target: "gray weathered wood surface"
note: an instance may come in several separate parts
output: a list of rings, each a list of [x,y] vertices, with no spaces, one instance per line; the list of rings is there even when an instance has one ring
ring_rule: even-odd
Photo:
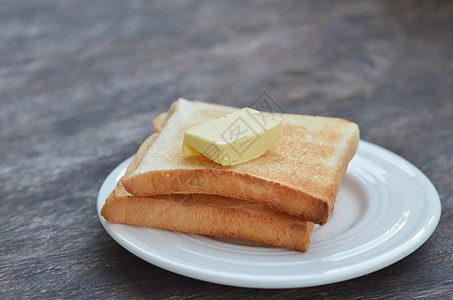
[[[11,1],[0,3],[0,298],[164,298],[171,299],[204,297],[337,298],[379,298],[453,297],[453,1],[211,1],[29,1]],[[144,262],[121,247],[103,230],[96,213],[96,195],[103,180],[115,166],[136,151],[138,142],[150,134],[152,119],[178,97],[242,106],[247,106],[261,91],[267,91],[288,112],[345,117],[360,124],[363,139],[379,144],[411,161],[430,178],[440,193],[443,209],[440,224],[431,238],[413,254],[389,267],[366,276],[341,283],[304,289],[274,290],[243,289],[208,283],[177,275]]]

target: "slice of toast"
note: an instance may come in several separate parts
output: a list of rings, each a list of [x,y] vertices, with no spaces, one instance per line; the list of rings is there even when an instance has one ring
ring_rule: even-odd
[[[232,167],[224,167],[215,163],[203,156],[187,157],[181,151],[184,130],[188,128],[235,111],[235,108],[180,99],[172,105],[166,117],[168,124],[163,130],[149,151],[144,151],[138,156],[139,164],[123,180],[124,186],[131,194],[142,197],[164,194],[181,194],[202,193],[219,195],[257,202],[263,202],[272,207],[290,214],[304,217],[310,221],[321,224],[325,223],[332,208],[348,163],[354,154],[359,140],[358,125],[342,119],[284,114],[284,138],[281,144],[255,160]]]
[[[185,194],[167,195],[152,197],[136,197],[129,194],[120,183],[108,198],[101,211],[102,216],[109,222],[133,225],[207,235],[246,239],[260,242],[275,246],[303,252],[307,251],[310,243],[310,237],[315,224],[302,219],[274,210],[261,203],[255,203],[216,195],[198,194]]]
[[[281,247],[303,252],[308,250],[310,239],[314,224],[303,219],[274,210],[261,203],[255,203],[216,195],[198,194],[184,194],[164,195],[152,197],[139,197],[133,196],[126,191],[120,181],[116,189],[110,194],[101,210],[101,215],[110,222],[142,226],[222,237],[229,237],[247,239],[269,244],[277,247]],[[135,169],[140,161],[138,157],[149,149],[158,137],[158,133],[153,133],[142,145],[127,170],[125,176]],[[155,132],[159,132],[168,115],[162,114],[154,122]]]
[[[235,166],[222,166],[201,155],[193,157],[186,157],[181,150],[185,130],[191,127],[235,111],[238,108],[179,99],[171,107],[164,119],[167,123],[153,145],[146,151],[139,151],[136,164],[122,180],[125,189],[134,196],[143,197],[172,194],[214,194],[248,201],[264,203],[271,207],[289,214],[302,217],[314,223],[325,224],[333,206],[348,164],[355,153],[359,139],[359,130],[357,125],[344,119],[287,114],[283,114],[283,142],[257,159]]]

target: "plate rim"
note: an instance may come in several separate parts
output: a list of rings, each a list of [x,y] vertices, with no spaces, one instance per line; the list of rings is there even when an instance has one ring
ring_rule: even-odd
[[[136,256],[160,268],[185,276],[213,283],[250,288],[297,288],[319,286],[348,280],[372,273],[393,264],[411,254],[420,247],[430,238],[437,227],[441,214],[441,203],[439,195],[434,185],[424,173],[409,161],[395,153],[381,146],[361,139],[359,143],[359,147],[371,148],[378,152],[382,153],[394,160],[398,160],[415,173],[419,179],[418,183],[422,185],[425,192],[434,198],[427,201],[431,204],[435,204],[432,215],[422,235],[413,234],[407,241],[388,251],[375,256],[371,265],[366,261],[353,266],[345,275],[339,272],[325,276],[316,276],[304,274],[289,276],[257,276],[253,278],[246,274],[234,274],[227,272],[207,270],[198,268],[189,264],[180,264],[163,257],[142,249],[122,236],[115,230],[115,226],[128,226],[128,225],[108,223],[99,213],[106,198],[101,198],[102,192],[109,188],[111,177],[120,172],[132,160],[133,155],[118,164],[105,178],[98,192],[97,199],[97,213],[102,225],[107,232],[117,243]]]

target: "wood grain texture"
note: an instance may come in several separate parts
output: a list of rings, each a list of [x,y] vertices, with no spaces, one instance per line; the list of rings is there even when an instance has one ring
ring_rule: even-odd
[[[453,298],[453,272],[453,174],[453,1],[247,1],[102,1],[11,1],[1,2],[0,20],[0,298],[151,298],[174,299],[207,298],[385,298]],[[103,180],[116,165],[136,151],[138,143],[151,133],[153,119],[179,96],[237,106],[249,105],[263,91],[267,91],[287,112],[344,117],[360,124],[362,138],[383,146],[411,161],[430,178],[438,190],[442,201],[442,217],[436,232],[421,248],[400,262],[369,275],[342,283],[303,289],[273,290],[245,289],[212,284],[180,276],[153,266],[130,254],[110,238],[99,222],[96,212],[96,195]]]

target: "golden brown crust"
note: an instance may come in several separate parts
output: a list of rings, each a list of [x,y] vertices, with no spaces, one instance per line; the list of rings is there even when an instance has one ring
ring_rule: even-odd
[[[323,201],[308,194],[304,194],[286,186],[283,186],[276,182],[272,182],[244,174],[215,170],[197,169],[190,172],[178,170],[170,170],[156,171],[151,174],[146,173],[141,176],[129,177],[128,180],[122,180],[122,183],[129,184],[131,189],[138,190],[145,190],[150,192],[141,195],[141,197],[150,197],[158,195],[176,194],[201,194],[209,190],[209,194],[240,199],[251,202],[264,203],[273,208],[285,212],[290,211],[299,213],[294,215],[305,218],[315,223],[323,224],[329,215],[330,211],[327,201]],[[292,201],[279,201],[282,199],[292,199]],[[255,195],[252,197],[247,195]],[[267,201],[271,199],[274,201]]]
[[[301,216],[315,223],[325,224],[332,209],[349,161],[355,153],[359,139],[358,125],[342,119],[293,115],[288,114],[284,116],[284,139],[282,143],[259,158],[241,165],[230,167],[222,167],[203,156],[185,157],[181,150],[181,146],[184,130],[196,124],[231,112],[235,108],[183,100],[179,100],[172,105],[165,119],[169,123],[160,129],[161,135],[150,151],[143,151],[141,155],[136,155],[137,165],[122,180],[127,191],[138,197],[147,197],[161,194],[196,193],[213,194],[255,202],[261,202],[292,215]]]
[[[314,224],[303,219],[288,215],[272,209],[262,204],[249,202],[220,196],[200,194],[184,195],[167,195],[151,198],[142,198],[129,195],[120,184],[107,200],[101,211],[101,215],[110,222],[141,226],[223,237],[247,239],[265,243],[275,246],[303,252],[307,251],[310,243],[310,238]]]

